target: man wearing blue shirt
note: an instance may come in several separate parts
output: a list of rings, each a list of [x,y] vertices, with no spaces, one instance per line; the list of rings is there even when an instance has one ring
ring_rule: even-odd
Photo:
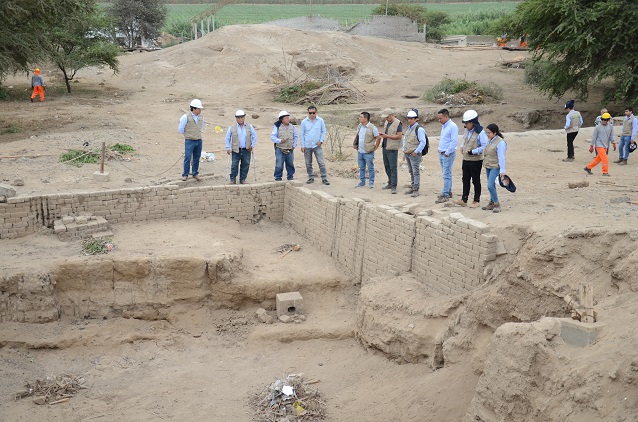
[[[458,126],[451,120],[448,109],[441,109],[437,114],[438,121],[442,124],[441,134],[438,149],[439,159],[442,170],[443,182],[444,182],[442,192],[434,203],[440,203],[447,202],[452,196],[452,169],[458,144]]]
[[[301,122],[299,134],[301,146],[301,150],[304,155],[308,177],[307,184],[314,183],[314,172],[312,164],[313,153],[317,161],[320,171],[322,182],[325,185],[329,185],[326,169],[324,161],[324,156],[322,146],[325,140],[326,134],[326,129],[324,121],[321,117],[317,116],[317,110],[316,106],[312,105],[307,108],[308,116]]]
[[[566,123],[564,128],[566,132],[567,146],[567,158],[563,159],[563,161],[568,162],[574,161],[575,158],[574,153],[574,141],[578,133],[579,129],[583,124],[583,120],[581,115],[578,111],[574,110],[575,103],[574,100],[570,100],[565,104],[566,116]]]
[[[290,114],[283,109],[279,114],[278,120],[275,122],[271,132],[271,140],[274,144],[276,160],[274,175],[275,181],[282,181],[284,163],[286,168],[287,180],[293,180],[295,171],[294,162],[294,150],[297,145],[298,137],[296,129],[290,122]]]
[[[182,180],[186,181],[190,171],[192,161],[192,175],[195,180],[202,181],[198,175],[198,171],[202,148],[202,133],[204,126],[204,118],[200,115],[203,108],[201,101],[198,99],[193,99],[190,104],[190,113],[184,114],[180,119],[178,130],[184,137],[185,149],[183,167]]]
[[[368,169],[369,185],[370,189],[374,188],[375,175],[374,164],[374,153],[378,148],[382,140],[377,127],[370,122],[370,113],[363,111],[359,117],[359,124],[357,128],[357,133],[354,147],[358,152],[358,162],[360,179],[360,183],[355,186],[356,188],[365,187],[366,173],[366,168]]]
[[[225,140],[225,145],[228,155],[232,154],[232,161],[230,175],[230,184],[235,184],[239,167],[239,172],[240,184],[247,184],[246,179],[249,172],[251,156],[252,151],[257,141],[257,136],[253,126],[245,123],[245,119],[246,113],[241,109],[236,111],[235,115],[236,119],[236,124],[229,126]]]

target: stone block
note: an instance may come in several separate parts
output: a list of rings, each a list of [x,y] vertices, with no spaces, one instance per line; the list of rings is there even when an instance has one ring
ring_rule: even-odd
[[[107,182],[109,179],[109,173],[107,172],[101,173],[98,171],[97,171],[93,173],[93,179],[100,182]]]
[[[9,185],[4,184],[0,184],[0,195],[4,196],[5,198],[6,199],[11,198],[16,196],[16,189]]]
[[[276,309],[278,317],[285,315],[304,314],[304,304],[303,299],[299,292],[289,292],[287,293],[280,293],[276,295]]]
[[[594,343],[598,335],[606,324],[600,323],[585,323],[567,318],[561,318],[560,336],[565,342],[576,346],[585,347]]]

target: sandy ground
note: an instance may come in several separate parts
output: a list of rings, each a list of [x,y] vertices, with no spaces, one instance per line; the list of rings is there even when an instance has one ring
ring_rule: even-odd
[[[304,106],[273,103],[275,86],[284,80],[305,77],[298,64],[308,72],[325,73],[327,65],[344,69],[350,82],[366,96],[364,103],[320,106],[319,113],[329,126],[341,127],[346,151],[352,151],[349,160],[327,162],[330,186],[311,185],[334,195],[363,198],[379,204],[419,203],[431,208],[443,185],[436,153],[425,156],[421,197],[414,199],[379,189],[386,180],[379,151],[376,158],[377,189],[354,189],[357,180],[346,176],[356,165],[356,153],[349,147],[360,110],[370,110],[377,125],[381,109],[389,106],[399,110],[420,107],[431,142],[436,146],[440,129],[434,114],[442,106],[415,99],[445,76],[497,83],[504,89],[501,102],[476,106],[482,124],[497,123],[506,135],[508,172],[519,188],[515,195],[499,189],[504,212],[496,214],[478,209],[461,209],[465,215],[490,224],[511,250],[516,251],[525,233],[553,241],[574,232],[627,230],[627,222],[636,222],[635,181],[638,174],[635,162],[623,167],[611,163],[610,179],[601,178],[600,166],[588,177],[582,169],[591,158],[587,147],[599,95],[595,90],[589,103],[576,103],[587,123],[576,139],[576,162],[565,163],[562,102],[548,100],[523,83],[523,69],[504,69],[499,64],[522,53],[487,49],[444,50],[432,46],[326,32],[321,33],[262,26],[227,27],[198,41],[155,52],[123,56],[120,75],[94,69],[81,71],[72,96],[59,92],[63,83],[53,70],[42,66],[49,88],[45,103],[30,103],[26,76],[6,81],[14,90],[25,92],[23,100],[0,103],[0,182],[15,185],[21,195],[108,189],[179,181],[183,143],[176,126],[192,98],[201,98],[205,107],[204,150],[217,153],[215,162],[201,162],[202,185],[224,185],[227,161],[223,145],[224,134],[237,108],[245,109],[259,136],[254,165],[257,182],[273,180],[274,156],[268,134],[279,110],[286,109],[299,121],[306,115]],[[353,338],[357,285],[346,280],[336,289],[311,293],[307,331],[293,326],[285,336],[276,326],[259,325],[253,314],[259,304],[246,303],[238,309],[213,309],[205,304],[176,310],[168,321],[108,320],[67,320],[39,326],[3,324],[0,346],[0,420],[107,421],[193,420],[249,421],[254,414],[247,400],[284,374],[302,372],[321,381],[318,386],[329,404],[329,421],[459,421],[465,415],[481,372],[473,362],[458,362],[434,373],[428,364],[397,365],[373,350],[367,350]],[[190,221],[167,221],[115,227],[116,255],[179,254],[192,245],[204,245],[202,253],[243,248],[247,275],[269,279],[283,276],[344,278],[334,263],[288,229],[265,221],[253,227],[238,227],[234,222],[205,217]],[[0,271],[11,272],[32,269],[34,259],[44,268],[59,260],[79,255],[79,243],[63,243],[44,233],[0,243]],[[64,372],[85,375],[90,388],[68,403],[48,407],[36,406],[29,400],[14,402],[10,396],[27,381]],[[80,149],[85,141],[94,149],[101,144],[127,143],[137,149],[130,161],[108,161],[109,182],[99,183],[91,178],[98,165],[71,166],[57,163],[59,154],[71,148]],[[287,257],[285,267],[273,264],[275,247],[288,243],[301,243],[304,249]],[[537,110],[542,118],[527,129],[515,115]],[[453,193],[461,193],[461,159],[455,161]],[[296,151],[297,180],[308,178],[300,151]],[[451,107],[456,124],[468,107]],[[568,182],[589,181],[588,188],[568,189]],[[399,186],[410,180],[404,165],[399,172]],[[2,134],[13,124],[19,132]],[[484,182],[482,200],[486,204],[488,192]],[[299,334],[299,341],[279,341]]]

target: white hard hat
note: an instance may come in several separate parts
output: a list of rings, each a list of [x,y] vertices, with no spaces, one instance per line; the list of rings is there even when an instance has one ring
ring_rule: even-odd
[[[190,107],[199,108],[199,109],[203,109],[203,107],[202,102],[198,99],[193,99],[190,104]]]
[[[418,115],[416,111],[414,110],[409,110],[406,116],[408,117],[406,118],[418,118]]]
[[[287,111],[283,110],[279,113],[278,117],[281,118],[286,116],[290,116],[290,115]]]
[[[477,118],[478,117],[478,113],[474,110],[468,110],[463,114],[462,121],[464,123],[469,122]]]
[[[246,113],[242,110],[240,109],[235,112],[235,117],[242,117],[246,116]]]

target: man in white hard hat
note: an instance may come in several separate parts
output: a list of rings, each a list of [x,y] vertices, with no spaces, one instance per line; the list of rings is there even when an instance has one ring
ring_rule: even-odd
[[[296,129],[290,122],[290,115],[287,111],[283,110],[279,113],[278,119],[274,124],[271,134],[271,139],[274,144],[276,161],[274,173],[274,177],[276,181],[282,181],[284,164],[285,165],[287,176],[287,180],[293,180],[295,171],[294,162],[294,150],[297,145],[298,137]]]
[[[390,189],[392,194],[397,194],[397,184],[398,152],[403,134],[402,122],[396,118],[393,110],[387,107],[382,113],[382,119],[385,119],[386,123],[384,131],[379,133],[382,139],[382,154],[385,171],[388,178],[388,183],[381,189]]]
[[[225,144],[228,155],[232,154],[232,161],[230,175],[230,184],[235,184],[239,168],[239,178],[240,184],[247,184],[246,179],[249,172],[251,157],[251,153],[257,141],[257,136],[253,126],[245,123],[245,119],[246,113],[240,109],[235,112],[236,123],[229,126],[225,140]]]
[[[199,99],[193,99],[190,104],[190,112],[183,115],[180,119],[178,130],[184,137],[185,141],[184,165],[183,167],[182,180],[186,181],[191,170],[191,161],[192,163],[192,175],[195,180],[202,181],[198,174],[199,165],[202,149],[202,133],[204,126],[204,118],[201,114],[203,106]]]
[[[301,121],[299,133],[301,146],[301,150],[304,155],[308,178],[307,184],[314,183],[314,172],[312,164],[313,153],[317,161],[320,171],[321,178],[324,185],[329,185],[324,159],[322,146],[325,140],[326,134],[326,127],[323,119],[317,115],[317,110],[316,106],[312,105],[307,108],[308,116]]]
[[[404,193],[413,197],[418,197],[420,193],[420,168],[423,152],[427,146],[427,139],[425,129],[418,124],[418,112],[414,109],[410,109],[406,115],[408,124],[403,137],[402,149],[405,155],[408,165],[409,172],[411,177],[411,187]]]
[[[465,130],[462,138],[461,151],[463,157],[462,166],[462,176],[463,190],[461,199],[454,202],[457,205],[465,207],[468,202],[471,182],[474,187],[474,193],[473,200],[469,207],[476,208],[480,206],[481,186],[481,174],[483,163],[483,151],[488,142],[488,138],[482,127],[479,123],[478,114],[475,110],[467,110],[463,115],[462,120]]]

